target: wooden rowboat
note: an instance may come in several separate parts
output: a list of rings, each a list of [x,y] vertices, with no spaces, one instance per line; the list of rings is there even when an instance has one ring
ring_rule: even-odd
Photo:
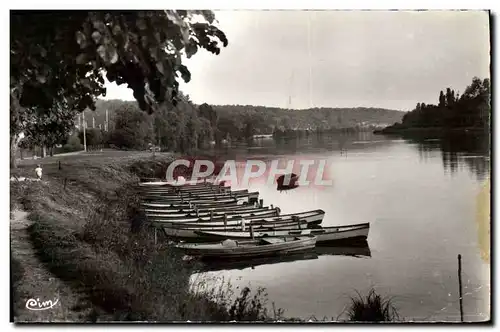
[[[298,186],[298,175],[294,173],[289,173],[291,174],[284,174],[278,177],[276,183],[277,181],[277,186],[278,190],[294,188]]]
[[[338,242],[343,241],[347,242],[352,241],[362,241],[367,239],[369,231],[369,223],[364,223],[360,224],[328,227],[313,227],[305,229],[284,229],[284,228],[265,231],[254,231],[253,238],[284,236],[297,235],[313,235],[317,237],[317,243],[332,242]],[[196,233],[203,239],[208,240],[237,239],[250,239],[251,235],[249,231],[205,231],[201,230]]]
[[[189,193],[214,193],[231,192],[231,190],[230,186],[226,187],[222,186],[216,186],[197,188],[182,188],[166,186],[161,187],[149,187],[141,188],[140,192],[167,193],[184,193],[182,194]],[[248,189],[243,189],[239,190],[235,190],[233,192],[248,192]]]
[[[147,214],[145,215],[161,214],[167,217],[177,218],[182,217],[207,217],[211,215],[216,216],[230,215],[250,213],[255,213],[264,211],[277,210],[279,213],[279,208],[275,208],[263,207],[263,208],[247,206],[241,206],[227,209],[219,210],[200,210],[196,211],[195,209],[177,210],[152,209],[148,208],[144,208],[141,210]]]
[[[194,199],[199,200],[203,199],[210,200],[229,199],[233,198],[237,198],[241,199],[246,198],[256,200],[259,196],[259,192],[238,192],[234,193],[232,192],[230,193],[224,193],[218,194],[214,193],[202,194],[187,194],[181,195],[175,194],[149,193],[143,194],[142,197],[147,199],[154,198],[162,199],[170,201],[174,201],[189,200]]]
[[[246,218],[261,217],[271,217],[279,215],[278,209],[267,209],[259,211],[251,211],[245,212],[237,211],[231,214],[230,213],[226,214],[224,213],[210,214],[202,216],[190,215],[173,215],[162,213],[146,213],[146,217],[150,220],[158,220],[176,222],[209,222],[213,220],[223,220],[225,215],[228,221],[229,221],[235,218],[241,219],[242,217]]]
[[[168,203],[160,200],[160,201],[141,202],[141,206],[146,207],[152,207],[166,209],[180,210],[189,209],[193,209],[193,211],[196,206],[199,210],[204,209],[209,210],[219,208],[219,209],[235,207],[246,206],[253,206],[245,202],[238,201],[236,200],[232,200],[228,202],[208,202],[210,203],[199,202],[195,204],[189,202],[179,203]]]
[[[203,243],[199,244],[187,243],[178,244],[176,247],[184,251],[186,255],[194,256],[224,258],[258,257],[279,255],[311,250],[315,247],[316,241],[316,237],[312,236],[300,236],[298,237],[292,236],[290,237],[268,238],[263,238],[256,240],[244,240],[238,241],[232,240],[228,240],[218,243]]]
[[[196,210],[199,213],[210,213],[211,211],[215,212],[220,213],[227,211],[235,211],[255,209],[273,209],[273,206],[269,207],[267,206],[263,207],[259,207],[255,205],[249,204],[235,204],[219,205],[206,207],[202,206],[197,209],[195,205],[193,208],[189,208],[189,206],[169,206],[165,206],[165,204],[155,204],[143,203],[142,206],[143,211],[148,212],[154,212],[177,213],[196,214]]]
[[[265,224],[270,225],[288,224],[292,225],[297,224],[306,224],[308,225],[321,224],[325,213],[323,210],[319,209],[305,212],[270,217],[254,216],[245,217],[245,224],[250,225],[250,224],[255,225]],[[193,221],[193,218],[179,219],[174,220],[158,217],[149,217],[148,219],[155,223],[170,224],[174,224],[184,228],[193,227],[206,227],[209,225],[217,226],[232,225],[240,225],[243,218],[236,216],[230,219],[228,217],[225,225],[224,222],[224,216],[212,217],[212,221],[199,218]]]
[[[197,188],[219,186],[224,186],[224,183],[216,183],[212,180],[203,181],[203,180],[195,182],[186,179],[185,183],[174,182],[170,181],[160,181],[142,182],[137,185],[143,187],[160,187],[164,186],[166,187],[193,188]]]
[[[179,241],[181,240],[193,242],[201,242],[199,241],[207,242],[199,236],[198,231],[202,230],[207,231],[222,231],[229,230],[237,231],[241,230],[241,226],[225,226],[221,225],[213,226],[207,226],[203,227],[203,225],[192,226],[186,227],[187,226],[172,225],[157,223],[153,223],[153,226],[159,228],[163,231],[164,235],[175,240]],[[298,224],[290,223],[286,223],[282,224],[277,224],[271,225],[263,224],[252,226],[256,231],[267,231],[284,228],[289,229],[299,229]],[[305,228],[308,226],[307,223],[303,223],[300,227]]]
[[[226,204],[237,203],[239,200],[236,198],[225,198],[217,200],[211,199],[189,199],[185,198],[177,199],[166,199],[155,197],[157,198],[142,198],[142,200],[148,203],[166,204],[175,205],[194,206],[192,205],[201,206],[205,206]]]

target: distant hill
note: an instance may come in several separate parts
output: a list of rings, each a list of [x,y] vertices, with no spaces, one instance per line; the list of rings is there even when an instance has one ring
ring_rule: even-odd
[[[217,112],[219,118],[223,117],[240,118],[250,117],[254,119],[259,118],[258,122],[262,122],[271,127],[280,127],[294,129],[340,128],[353,127],[383,127],[400,121],[405,113],[401,111],[379,108],[368,108],[364,107],[350,108],[314,108],[298,110],[286,109],[272,107],[245,105],[211,105]]]
[[[401,121],[405,113],[401,111],[388,109],[359,107],[355,108],[316,108],[296,110],[273,107],[246,105],[209,105],[215,110],[223,132],[231,132],[231,136],[235,136],[237,131],[242,130],[247,122],[251,122],[256,134],[271,134],[275,128],[287,129],[317,129],[362,127],[371,128],[381,128]],[[96,103],[96,111],[88,110],[84,112],[88,128],[92,127],[92,116],[95,120],[95,127],[104,127],[107,109],[111,128],[113,127],[114,114],[121,107],[125,105],[139,109],[136,101],[112,100],[105,100],[99,99]],[[229,120],[233,125],[234,129],[223,129]]]

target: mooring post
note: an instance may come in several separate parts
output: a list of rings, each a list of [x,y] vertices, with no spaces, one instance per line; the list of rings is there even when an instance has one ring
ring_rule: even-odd
[[[253,241],[254,239],[253,223],[251,221],[249,226],[250,230],[250,235],[252,239]]]
[[[224,221],[224,230],[227,231],[227,216],[225,212],[224,214],[224,219],[223,217]]]
[[[259,202],[260,209],[261,208],[263,207],[263,199],[260,199]]]
[[[210,213],[210,220],[212,223],[213,219],[213,210],[211,210]]]
[[[460,312],[461,322],[463,322],[464,321],[463,316],[463,304],[462,285],[462,279],[461,272],[462,268],[461,259],[461,254],[458,254],[458,271],[459,289],[459,300]]]

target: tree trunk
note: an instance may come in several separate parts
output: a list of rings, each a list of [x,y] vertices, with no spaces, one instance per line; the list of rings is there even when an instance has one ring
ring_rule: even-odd
[[[20,155],[20,160],[23,160],[23,149],[21,148],[19,149]]]
[[[43,144],[41,154],[41,158],[45,158],[47,154],[46,150],[46,146],[44,145]]]
[[[10,168],[14,168],[13,169],[17,168],[16,151],[17,153],[17,142],[16,135],[12,135],[11,137],[10,148]]]
[[[54,153],[53,152],[54,146],[51,146],[49,149],[49,153],[51,157],[52,157]]]

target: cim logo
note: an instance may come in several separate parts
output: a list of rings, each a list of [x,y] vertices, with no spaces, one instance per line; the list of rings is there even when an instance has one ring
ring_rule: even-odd
[[[58,298],[53,301],[51,300],[40,302],[39,298],[35,299],[31,298],[27,300],[26,304],[26,308],[29,310],[39,311],[43,310],[47,310],[53,308],[58,302]]]

